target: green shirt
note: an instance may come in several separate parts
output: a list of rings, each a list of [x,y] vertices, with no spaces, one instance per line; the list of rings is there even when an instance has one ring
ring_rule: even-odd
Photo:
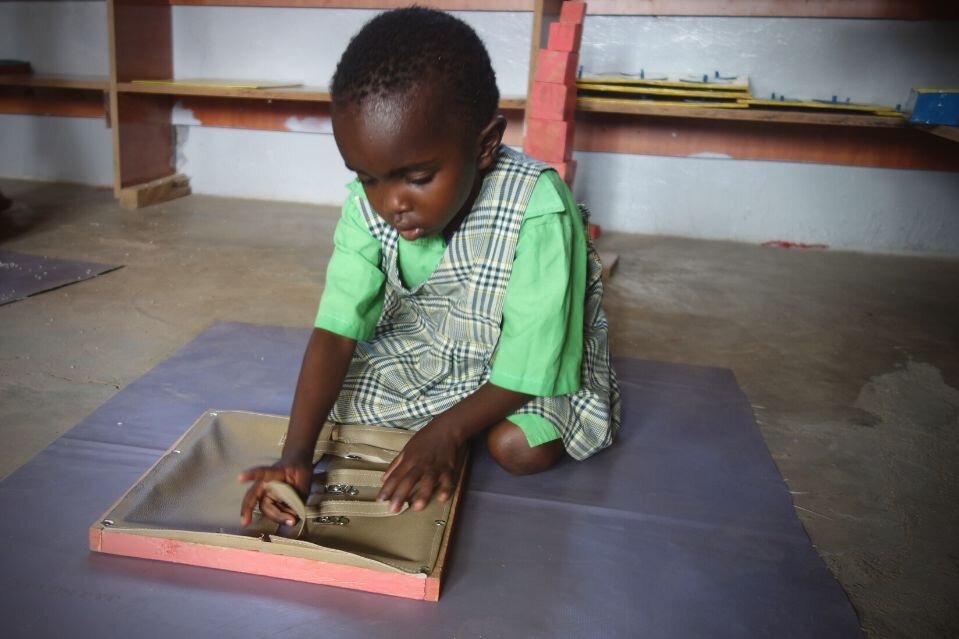
[[[504,301],[502,331],[488,381],[503,388],[536,396],[561,395],[579,391],[586,264],[586,242],[580,214],[569,190],[554,171],[542,173],[531,196],[521,225],[511,276]],[[346,201],[334,235],[334,251],[327,269],[326,282],[314,326],[357,340],[372,338],[383,307],[385,276],[380,267],[380,244],[370,233],[351,196]],[[399,267],[404,284],[412,289],[428,279],[447,249],[441,235],[409,241],[399,237]],[[354,181],[347,185],[352,194],[366,198],[359,183]]]

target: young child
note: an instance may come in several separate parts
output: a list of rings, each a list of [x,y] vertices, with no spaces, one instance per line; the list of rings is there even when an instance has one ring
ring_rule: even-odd
[[[554,170],[500,144],[506,121],[497,112],[499,95],[488,54],[471,27],[444,13],[418,7],[385,12],[367,23],[351,41],[338,64],[331,86],[333,136],[348,169],[357,173],[334,235],[334,248],[313,332],[305,353],[293,403],[287,438],[278,464],[247,470],[238,479],[254,482],[242,503],[241,524],[249,524],[255,504],[272,520],[292,524],[297,516],[265,494],[266,481],[284,480],[306,496],[313,470],[313,451],[323,421],[384,425],[417,431],[387,471],[379,497],[398,511],[407,499],[419,510],[433,497],[446,501],[454,488],[456,464],[471,437],[485,432],[490,452],[498,464],[513,474],[537,473],[553,466],[564,453],[581,460],[610,445],[619,424],[619,392],[609,358],[607,321],[601,308],[601,265],[585,234],[579,208]]]

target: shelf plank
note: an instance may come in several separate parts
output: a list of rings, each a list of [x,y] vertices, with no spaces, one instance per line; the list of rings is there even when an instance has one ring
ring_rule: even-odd
[[[282,88],[254,89],[244,89],[213,86],[182,85],[142,84],[130,82],[122,82],[117,84],[119,93],[157,94],[162,95],[196,96],[272,100],[286,100],[312,102],[330,102],[330,94],[325,87],[306,86]]]
[[[680,157],[726,158],[738,160],[801,162],[884,168],[959,171],[959,157],[953,143],[906,126],[897,128],[842,126],[805,123],[799,127],[774,121],[750,121],[677,117],[640,117],[625,114],[577,113],[574,149],[582,151]]]
[[[587,10],[590,15],[767,17],[898,19],[954,19],[959,17],[959,8],[938,0],[602,0],[589,0]],[[352,9],[392,9],[410,6],[410,0],[168,0],[171,5],[217,6],[297,7]],[[420,0],[417,5],[449,11],[533,11],[537,0]]]
[[[702,16],[840,18],[875,19],[953,19],[959,17],[959,8],[953,3],[940,0],[588,0],[587,14],[598,15]]]
[[[902,128],[907,126],[904,118],[887,116],[875,116],[840,113],[812,113],[766,109],[740,109],[672,106],[639,101],[625,104],[621,102],[611,103],[579,99],[577,103],[577,112],[645,116],[655,116],[779,123],[842,126],[853,127]]]
[[[106,116],[105,95],[101,90],[84,89],[80,90],[73,88],[69,89],[31,86],[0,86],[0,113],[9,114],[54,116],[71,117],[102,118]]]
[[[407,7],[414,3],[408,0],[168,0],[173,5],[276,7],[350,9],[394,9]],[[418,0],[415,5],[447,11],[532,11],[535,0]]]
[[[0,75],[0,86],[10,86],[65,89],[70,90],[88,90],[109,91],[109,79],[105,76],[82,76],[60,75],[18,75]]]
[[[191,95],[177,101],[179,107],[190,112],[192,118],[202,126],[260,130],[325,133],[331,132],[329,103],[299,101],[238,100],[229,98]],[[503,142],[516,146],[522,146],[523,113],[521,109],[504,109],[503,113],[507,120],[507,127]]]
[[[160,95],[250,99],[257,100],[279,100],[283,101],[328,103],[332,100],[327,87],[307,86],[280,88],[246,89],[215,86],[185,85],[144,84],[129,82],[120,82],[118,86],[119,93],[155,94]],[[525,108],[526,99],[522,97],[507,96],[500,99],[499,108],[505,110],[520,110]]]

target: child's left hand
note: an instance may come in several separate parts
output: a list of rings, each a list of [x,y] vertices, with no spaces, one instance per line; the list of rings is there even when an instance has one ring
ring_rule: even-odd
[[[465,448],[465,443],[454,430],[432,421],[412,437],[390,465],[385,474],[383,486],[377,496],[378,501],[391,501],[391,511],[398,512],[408,498],[413,497],[412,510],[423,510],[433,495],[441,502],[447,501],[452,495],[457,478],[456,470]]]

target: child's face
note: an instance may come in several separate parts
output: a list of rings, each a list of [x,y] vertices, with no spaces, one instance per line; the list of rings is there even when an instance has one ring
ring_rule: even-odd
[[[332,113],[333,129],[337,145],[347,167],[356,173],[374,210],[408,240],[439,234],[471,207],[478,191],[482,171],[491,164],[502,135],[503,125],[495,121],[478,134],[463,133],[469,126],[456,126],[456,122],[422,91],[403,98],[334,108]]]

